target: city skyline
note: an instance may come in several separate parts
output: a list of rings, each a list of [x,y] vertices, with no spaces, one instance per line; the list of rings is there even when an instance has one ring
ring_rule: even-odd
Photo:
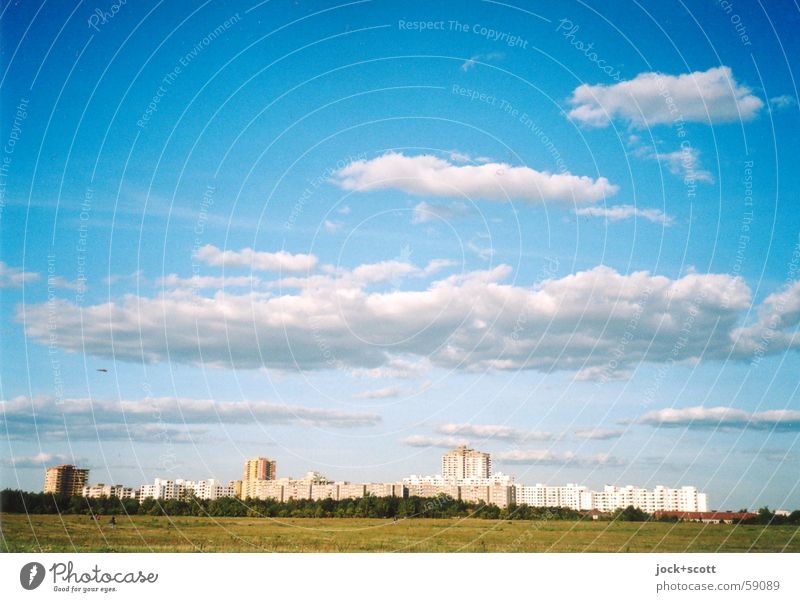
[[[270,2],[240,10],[212,3],[195,8],[125,4],[111,19],[99,19],[92,6],[8,5],[0,21],[9,57],[2,78],[0,161],[0,439],[0,487],[38,488],[46,465],[87,465],[99,481],[130,483],[156,473],[194,478],[227,473],[230,458],[281,457],[281,474],[302,474],[311,467],[335,478],[376,482],[437,471],[441,452],[464,444],[490,453],[494,468],[529,482],[696,485],[720,507],[800,507],[800,232],[796,78],[786,58],[800,55],[800,20],[792,3],[736,7],[737,24],[718,2],[687,9],[680,3],[605,7],[602,21],[590,5],[544,5],[525,11],[493,2],[443,7],[424,2],[343,4]]]
[[[601,491],[594,491],[583,485],[569,483],[565,485],[525,484],[516,482],[512,475],[493,473],[490,454],[461,446],[441,455],[442,474],[423,476],[412,474],[396,481],[361,483],[345,480],[333,480],[316,471],[310,471],[300,478],[276,477],[276,460],[260,457],[245,460],[242,480],[231,480],[226,484],[214,478],[196,480],[192,479],[155,477],[152,483],[142,484],[139,488],[99,483],[77,487],[70,482],[70,491],[50,491],[89,498],[108,497],[135,499],[141,504],[148,500],[186,500],[195,497],[201,500],[228,498],[286,501],[290,500],[355,499],[369,495],[373,496],[437,498],[443,496],[467,502],[481,502],[503,508],[515,505],[572,509],[608,513],[631,506],[651,514],[658,512],[709,512],[708,495],[690,484],[674,488],[658,485],[651,490],[631,485],[622,486],[606,484]],[[88,470],[69,465],[47,468],[45,494],[55,471],[82,474],[82,484],[88,479]]]

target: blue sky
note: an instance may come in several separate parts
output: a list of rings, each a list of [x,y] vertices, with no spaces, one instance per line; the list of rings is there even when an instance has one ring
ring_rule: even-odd
[[[2,210],[0,392],[4,411],[2,485],[38,490],[45,465],[62,460],[88,465],[92,480],[137,485],[158,476],[235,479],[246,456],[274,456],[281,476],[318,469],[339,480],[394,480],[411,473],[436,473],[444,449],[462,441],[493,453],[496,467],[524,482],[698,486],[709,493],[713,508],[800,507],[799,386],[800,244],[797,89],[790,59],[798,55],[798,13],[793,3],[690,3],[519,5],[473,2],[455,6],[383,2],[277,2],[204,4],[195,9],[151,3],[4,4],[2,15]]]

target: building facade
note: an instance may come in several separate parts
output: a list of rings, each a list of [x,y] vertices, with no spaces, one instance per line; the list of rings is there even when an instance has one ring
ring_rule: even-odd
[[[277,476],[276,461],[262,457],[245,460],[243,472],[243,481],[262,480],[275,480]]]
[[[492,474],[491,458],[489,453],[476,451],[465,446],[461,446],[443,455],[442,460],[442,477],[447,480],[453,480],[458,481],[463,479],[476,478],[489,478]]]
[[[618,509],[632,506],[651,514],[662,511],[691,512],[706,512],[708,508],[707,495],[690,486],[678,488],[670,488],[658,486],[651,490],[632,486],[621,487],[608,485],[601,491],[592,491],[584,486],[571,484],[561,487],[555,487],[537,484],[533,486],[516,485],[516,504],[540,507],[562,507],[585,511],[612,512]]]
[[[44,488],[45,493],[80,496],[88,480],[89,469],[79,468],[73,465],[67,464],[61,464],[46,469]]]
[[[82,496],[87,498],[116,497],[120,499],[138,499],[139,493],[136,489],[129,487],[125,487],[122,485],[106,485],[102,483],[89,486],[84,486],[81,493]]]

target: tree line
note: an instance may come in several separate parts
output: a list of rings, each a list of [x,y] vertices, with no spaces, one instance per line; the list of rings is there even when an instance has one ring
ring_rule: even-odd
[[[292,499],[285,502],[269,499],[241,499],[233,497],[205,500],[195,498],[164,500],[148,498],[142,501],[112,497],[90,498],[6,489],[0,492],[0,511],[11,513],[41,514],[116,515],[244,517],[305,518],[471,518],[517,520],[590,520],[592,514],[561,507],[535,507],[524,505],[511,505],[506,508],[480,502],[468,502],[443,495],[435,498],[407,497],[408,498],[367,496],[360,498],[339,500],[327,499]],[[779,524],[800,525],[800,511],[796,511],[787,517],[778,515],[766,508],[761,508],[753,519],[741,522],[745,524]],[[631,506],[600,517],[607,520],[630,521],[642,521],[655,520],[651,515]],[[661,521],[674,521],[678,519],[663,517]]]

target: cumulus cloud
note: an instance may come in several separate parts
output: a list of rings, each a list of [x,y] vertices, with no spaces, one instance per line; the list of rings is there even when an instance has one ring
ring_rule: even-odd
[[[789,432],[800,432],[800,411],[794,410],[769,410],[758,412],[750,412],[725,406],[711,407],[696,406],[685,408],[669,408],[649,412],[633,421],[637,424],[644,424],[656,427],[687,428],[702,430],[770,430]]]
[[[194,255],[194,259],[211,266],[220,266],[230,268],[247,268],[255,271],[278,272],[306,272],[312,270],[317,264],[317,256],[306,254],[293,254],[285,251],[271,252],[260,252],[249,248],[245,248],[238,251],[228,250],[222,250],[210,244],[198,249]]]
[[[456,437],[432,437],[421,435],[413,435],[402,440],[403,444],[414,447],[435,447],[448,449],[452,449],[460,446],[469,444],[469,440]]]
[[[40,274],[33,272],[26,272],[19,268],[9,266],[4,262],[0,260],[0,288],[17,288],[23,286],[24,284],[36,281],[40,278]]]
[[[795,349],[800,347],[800,334],[796,327],[800,322],[800,281],[796,281],[787,285],[780,291],[769,295],[759,307],[757,311],[758,317],[754,323],[734,330],[732,336],[735,342],[734,348],[737,354],[751,356],[756,363],[765,356],[783,352],[788,349]]]
[[[597,440],[607,440],[621,437],[625,432],[621,429],[594,428],[590,429],[584,429],[575,431],[574,436],[582,439]]]
[[[380,417],[375,413],[354,412],[270,403],[262,401],[218,401],[214,400],[165,397],[154,397],[132,400],[118,400],[78,398],[60,400],[49,396],[30,398],[22,396],[0,401],[0,428],[14,438],[25,437],[37,432],[40,438],[96,439],[99,435],[102,439],[123,438],[185,442],[205,433],[207,429],[196,425],[233,424],[255,425],[260,424],[291,424],[332,428],[350,428],[374,426],[380,422]]]
[[[485,199],[495,201],[521,200],[531,202],[558,202],[573,203],[594,202],[616,193],[619,188],[603,177],[595,179],[585,176],[577,176],[570,173],[552,173],[523,166],[516,167],[503,163],[490,162],[477,165],[457,165],[433,155],[421,155],[409,156],[401,153],[389,152],[375,159],[354,161],[333,174],[333,181],[344,190],[368,191],[386,189],[396,189],[411,194],[441,197]]]
[[[607,126],[614,120],[619,120],[637,127],[646,127],[661,124],[670,124],[680,119],[691,122],[716,123],[754,119],[764,105],[763,101],[752,94],[750,89],[736,81],[729,66],[719,66],[703,72],[699,71],[675,76],[653,72],[642,73],[630,80],[611,85],[594,85],[584,84],[576,88],[568,101],[573,107],[568,114],[570,118],[585,125],[597,127]]]
[[[576,209],[575,212],[577,216],[601,217],[611,221],[616,221],[634,218],[636,217],[648,220],[655,223],[659,223],[665,226],[671,226],[674,222],[674,218],[657,209],[640,209],[633,205],[624,205],[583,207]]]
[[[494,454],[494,458],[504,463],[509,464],[554,465],[566,465],[582,467],[613,466],[620,466],[624,464],[617,458],[607,454],[599,454],[588,456],[581,456],[571,452],[556,452],[548,450],[513,450]]]
[[[440,426],[436,429],[438,433],[449,435],[456,435],[469,436],[482,439],[492,439],[517,443],[532,441],[543,441],[552,440],[556,437],[551,433],[547,432],[535,432],[527,431],[503,425],[485,425],[460,423],[448,423]]]
[[[448,220],[465,215],[468,211],[467,205],[460,202],[455,202],[450,204],[430,203],[424,201],[419,203],[414,207],[412,219],[412,224],[421,224],[430,222],[436,220]]]
[[[425,274],[438,265],[416,268],[406,262],[385,262],[302,277],[286,277],[265,285],[265,290],[217,291],[206,296],[182,289],[163,291],[154,297],[126,295],[105,303],[80,307],[67,300],[18,306],[16,318],[25,324],[27,336],[46,344],[52,340],[65,350],[125,361],[196,363],[211,366],[248,368],[369,370],[389,368],[394,360],[427,361],[431,366],[472,371],[533,369],[545,372],[568,370],[610,373],[609,358],[614,358],[613,373],[622,373],[643,362],[675,362],[762,357],[800,346],[800,338],[790,330],[800,322],[800,284],[767,298],[760,310],[758,322],[741,327],[743,313],[751,308],[751,291],[742,278],[724,274],[689,274],[675,280],[641,271],[625,275],[605,266],[531,284],[507,283],[512,273],[508,265],[444,276],[414,290],[374,290],[373,283],[388,280],[399,285],[403,274]],[[60,317],[54,325],[49,319],[53,311]]]

